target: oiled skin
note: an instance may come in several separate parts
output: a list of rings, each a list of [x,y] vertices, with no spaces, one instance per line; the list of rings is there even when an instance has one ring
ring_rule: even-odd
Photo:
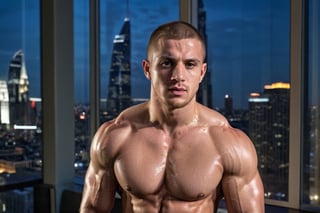
[[[216,200],[222,189],[228,205],[229,212],[263,212],[263,200],[261,180],[256,169],[257,163],[254,149],[248,138],[238,130],[231,128],[222,116],[199,105],[202,112],[199,116],[199,124],[181,127],[168,134],[158,125],[146,122],[143,118],[148,118],[148,104],[143,104],[127,111],[119,118],[103,125],[98,132],[93,143],[93,158],[88,171],[85,194],[91,202],[92,212],[108,212],[111,208],[117,184],[123,189],[123,204],[124,212],[214,212]],[[130,114],[134,111],[138,116],[131,118]],[[212,116],[216,119],[207,119]],[[95,211],[93,207],[98,207]]]
[[[204,52],[200,42],[194,38],[185,39],[161,39],[142,64],[145,76],[151,81],[151,90],[150,101],[136,106],[131,107],[121,113],[116,119],[102,125],[96,133],[91,146],[91,161],[86,176],[81,207],[81,213],[98,212],[110,212],[113,206],[116,192],[121,193],[123,212],[170,213],[191,212],[208,213],[216,212],[220,200],[223,196],[226,201],[228,212],[233,213],[243,212],[254,213],[264,213],[264,195],[263,186],[257,168],[257,158],[255,149],[249,138],[240,130],[232,128],[224,117],[215,111],[196,102],[196,94],[199,85],[205,74],[207,64],[203,62]]]

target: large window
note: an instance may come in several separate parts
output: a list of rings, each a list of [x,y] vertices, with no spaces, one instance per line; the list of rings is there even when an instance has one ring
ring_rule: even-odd
[[[41,149],[42,145],[41,141],[42,125],[40,62],[40,4],[38,0],[18,0],[16,1],[1,1],[0,4],[0,110],[0,190],[15,189],[13,190],[0,193],[0,204],[2,212],[32,212],[32,188],[28,188],[42,179],[42,153]]]
[[[301,195],[301,208],[319,211],[320,180],[319,134],[320,124],[319,99],[319,32],[320,8],[318,0],[281,0],[256,1],[242,0],[214,1],[208,0],[191,0],[198,7],[191,10],[196,11],[198,27],[207,37],[209,70],[198,95],[200,101],[224,114],[233,126],[240,128],[249,135],[257,149],[259,160],[259,168],[264,182],[266,199],[285,206],[291,200],[292,190]],[[42,181],[42,166],[47,167],[42,161],[42,134],[40,34],[40,0],[16,0],[14,1],[0,1],[0,166],[0,212],[32,212],[32,184]],[[99,5],[99,73],[99,123],[110,119],[127,106],[144,101],[149,98],[149,83],[144,77],[141,66],[141,61],[145,56],[147,39],[154,28],[163,22],[179,19],[179,8],[186,8],[187,0],[168,0],[156,1],[134,0],[100,0]],[[75,142],[75,159],[74,166],[76,174],[84,175],[89,158],[89,149],[92,135],[90,117],[94,103],[90,103],[90,79],[92,75],[90,44],[90,1],[74,1],[74,11],[74,94]],[[304,39],[292,40],[292,35],[303,31],[294,32],[290,27],[290,6],[305,2],[306,33],[305,56],[306,73],[294,66],[289,56],[298,55],[300,49],[289,45],[297,43]],[[300,144],[302,156],[301,189],[295,190],[300,184],[299,178],[291,179],[300,175],[298,166],[290,161],[301,156],[293,156],[292,148],[300,150]],[[292,138],[292,131],[300,132],[299,125],[291,123],[300,116],[292,114],[293,107],[295,112],[303,111],[302,137]],[[299,97],[301,90],[303,94],[303,109],[298,104],[292,107],[293,98],[288,97]],[[297,86],[291,79],[300,79],[302,72],[304,87]],[[49,33],[48,37],[61,44],[60,37]],[[62,10],[54,14],[66,13],[58,6],[54,11]],[[299,200],[295,200],[294,206],[299,208]],[[292,22],[291,26],[297,27],[298,23]],[[193,13],[186,17],[192,19]],[[122,66],[117,66],[120,59]],[[61,150],[53,150],[59,154]]]
[[[212,106],[225,115],[233,126],[240,128],[249,135],[256,147],[259,160],[259,168],[264,184],[266,198],[280,200],[288,200],[289,162],[289,99],[290,91],[289,72],[290,4],[289,0],[283,1],[249,1],[245,0],[225,1],[216,1],[204,0],[203,5],[206,16],[206,29],[208,48],[208,60],[211,77],[212,93]]]
[[[307,21],[306,36],[306,49],[305,53],[307,57],[305,57],[306,61],[305,92],[304,123],[303,152],[303,176],[302,201],[304,205],[315,206],[320,207],[320,86],[319,88],[320,80],[320,63],[319,59],[320,53],[320,45],[319,41],[320,31],[320,3],[316,0],[310,0],[306,6],[307,15],[306,17]]]

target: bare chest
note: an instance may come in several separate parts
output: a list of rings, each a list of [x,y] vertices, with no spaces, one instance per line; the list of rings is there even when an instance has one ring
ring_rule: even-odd
[[[136,135],[129,139],[122,148],[118,156],[115,161],[114,168],[115,174],[119,183],[123,189],[138,197],[144,197],[150,195],[154,195],[170,197],[181,200],[198,200],[203,198],[214,192],[222,177],[222,168],[219,154],[214,146],[214,144],[206,134],[197,134],[196,136],[191,132],[179,137],[167,137],[157,134],[144,136]]]

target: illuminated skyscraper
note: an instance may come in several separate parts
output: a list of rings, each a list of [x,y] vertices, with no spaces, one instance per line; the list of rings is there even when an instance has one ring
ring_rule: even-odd
[[[129,18],[125,18],[124,23],[121,30],[119,34],[115,36],[113,43],[112,59],[111,64],[108,90],[107,109],[108,117],[113,117],[119,114],[119,112],[131,105],[131,67],[130,63],[131,59],[130,28],[130,22]]]
[[[23,50],[18,50],[13,56],[9,67],[8,82],[9,103],[10,113],[10,122],[12,125],[17,124],[31,124],[30,115],[29,90],[29,82],[25,65]]]
[[[197,95],[197,100],[201,103],[211,108],[212,108],[212,94],[211,77],[210,68],[208,64],[208,68],[205,76],[200,85]],[[198,0],[198,29],[200,32],[204,37],[206,45],[207,47],[207,43],[206,24],[206,12],[204,9],[204,5],[202,0]]]
[[[280,83],[274,83],[270,85],[265,85],[263,94],[261,95],[254,93],[249,99],[249,136],[254,143],[258,154],[259,165],[259,169],[262,176],[265,187],[266,194],[271,198],[275,199],[288,200],[288,190],[289,152],[289,103],[290,85],[287,83]]]
[[[225,111],[224,109],[224,114],[226,118],[232,118],[233,116],[233,104],[232,97],[230,95],[226,94],[225,97],[224,101],[224,105]]]
[[[304,193],[303,198],[306,202],[310,202],[311,204],[315,204],[319,205],[320,203],[319,194],[320,196],[320,170],[319,166],[320,158],[320,143],[319,145],[320,137],[320,106],[314,105],[306,109],[307,122],[305,122],[305,130],[304,135],[305,133],[304,140],[303,153],[310,153],[303,155],[303,164],[304,170],[303,181]]]
[[[0,81],[0,124],[10,124],[9,111],[9,96],[8,92],[7,83],[6,81]]]

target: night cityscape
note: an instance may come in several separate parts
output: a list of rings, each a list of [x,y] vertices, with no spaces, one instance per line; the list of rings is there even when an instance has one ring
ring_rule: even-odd
[[[234,94],[225,94],[223,107],[214,107],[212,92],[211,73],[209,69],[207,75],[201,86],[197,95],[197,100],[205,105],[218,111],[225,116],[233,127],[238,128],[245,132],[253,142],[256,148],[259,162],[259,170],[263,180],[266,198],[284,201],[288,201],[289,157],[289,142],[290,82],[276,81],[269,84],[261,85],[262,91],[253,91],[247,95],[247,108],[234,108]],[[28,69],[26,65],[23,49],[12,53],[12,58],[8,58],[8,79],[0,81],[0,187],[8,188],[12,185],[29,182],[33,183],[40,182],[42,178],[42,118],[41,97],[30,97],[30,83],[28,79]],[[129,17],[125,17],[118,35],[114,35],[107,90],[106,100],[101,99],[100,108],[100,123],[113,119],[124,109],[130,106],[147,100],[145,97],[132,97],[131,36],[131,25]],[[320,161],[320,148],[319,144],[320,138],[320,127],[319,123],[320,117],[320,106],[316,105],[305,110],[307,115],[306,129],[304,133],[310,135],[305,151],[309,154],[304,156],[304,163],[307,174],[303,177],[306,184],[303,197],[313,204],[320,204],[320,170],[318,166]],[[75,135],[75,151],[74,156],[75,184],[82,188],[84,175],[88,166],[90,158],[89,152],[91,140],[90,133],[90,103],[77,103],[74,107]],[[32,207],[27,210],[20,207],[32,203],[32,189],[27,188],[23,190],[13,190],[9,192],[0,192],[0,212],[7,212],[2,208],[13,209],[12,212],[32,212]],[[207,40],[206,23],[206,12],[202,1],[199,1],[199,9],[198,27]],[[21,205],[15,205],[20,201]]]

